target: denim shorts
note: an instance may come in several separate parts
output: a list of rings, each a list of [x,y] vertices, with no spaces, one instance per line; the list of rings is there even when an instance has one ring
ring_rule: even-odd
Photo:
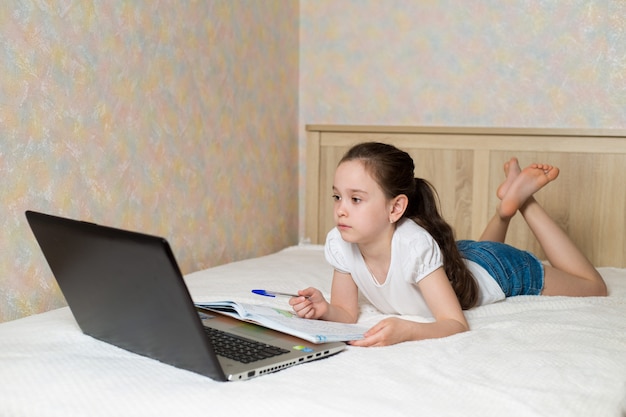
[[[544,281],[544,269],[542,264],[534,255],[529,252],[521,250],[500,242],[461,240],[456,243],[462,258],[472,261],[483,267],[498,283],[507,297],[522,295],[539,295],[543,289]]]

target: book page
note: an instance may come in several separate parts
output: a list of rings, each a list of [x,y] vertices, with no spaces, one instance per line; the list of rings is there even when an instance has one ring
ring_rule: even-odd
[[[293,312],[276,308],[249,304],[242,304],[248,313],[250,317],[257,317],[262,316],[264,320],[270,320],[287,328],[312,335],[321,338],[333,338],[334,340],[338,337],[346,341],[363,339],[363,335],[368,328],[355,324],[335,322],[320,320],[304,319],[299,317]]]
[[[317,343],[336,341],[347,341],[364,339],[363,334],[369,329],[361,325],[299,318],[294,312],[273,307],[253,304],[228,302],[211,302],[207,303],[196,303],[197,306],[223,313],[242,320],[251,321],[272,329],[286,333]],[[228,306],[237,311],[238,315],[232,311],[225,312],[221,307]],[[237,304],[236,309],[233,304]]]

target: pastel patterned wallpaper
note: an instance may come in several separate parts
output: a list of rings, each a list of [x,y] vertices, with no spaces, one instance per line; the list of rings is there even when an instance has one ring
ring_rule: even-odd
[[[91,1],[83,0],[47,1],[0,1],[0,230],[0,322],[64,305],[63,299],[25,221],[24,210],[31,209],[164,236],[169,240],[184,273],[243,258],[262,255],[298,242],[297,178],[298,166],[298,35],[299,3],[295,0]]]
[[[626,0],[475,0],[301,0],[300,83],[300,119],[303,124],[324,124],[451,125],[462,126],[626,128]]]

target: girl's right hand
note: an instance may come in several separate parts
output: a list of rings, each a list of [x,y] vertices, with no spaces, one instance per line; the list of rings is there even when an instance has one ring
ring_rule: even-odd
[[[313,319],[319,319],[327,313],[329,309],[329,304],[319,290],[315,288],[310,287],[306,289],[298,291],[298,297],[293,297],[288,301],[297,315],[302,318]]]

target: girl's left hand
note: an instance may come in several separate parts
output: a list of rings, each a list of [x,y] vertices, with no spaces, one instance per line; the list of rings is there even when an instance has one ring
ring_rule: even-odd
[[[390,317],[381,321],[370,329],[365,334],[365,338],[361,340],[352,341],[348,344],[355,346],[368,347],[375,346],[385,346],[417,339],[415,334],[418,330],[420,323],[409,321],[394,317]]]

